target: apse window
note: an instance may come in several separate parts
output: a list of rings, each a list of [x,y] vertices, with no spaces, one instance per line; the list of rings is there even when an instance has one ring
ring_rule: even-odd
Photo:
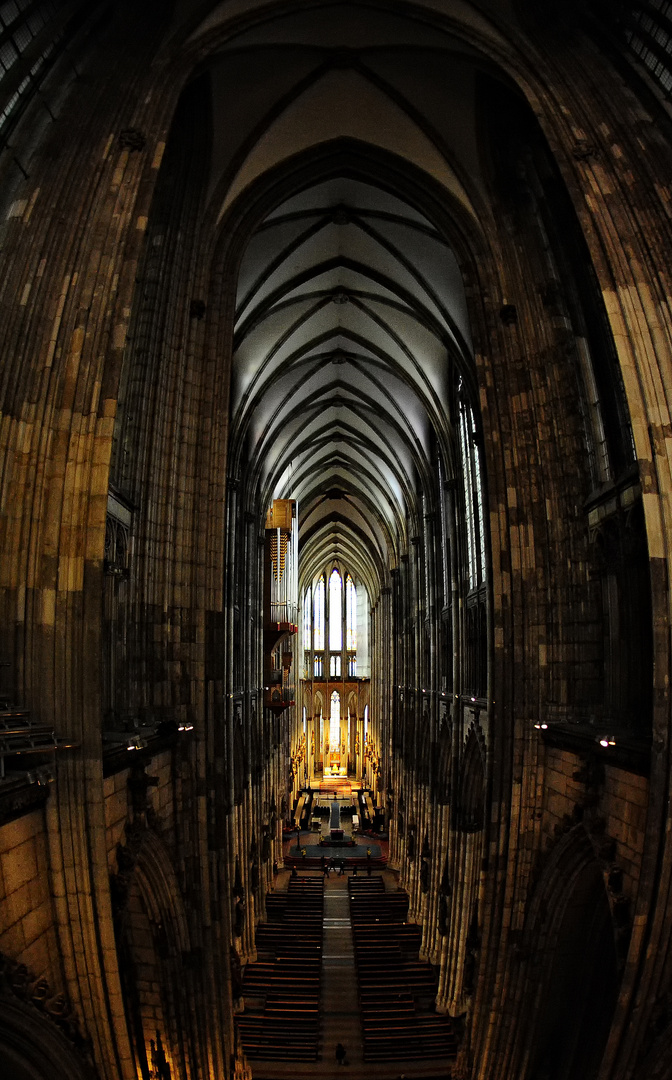
[[[336,752],[340,746],[340,723],[341,719],[340,710],[340,694],[335,690],[331,695],[330,728],[330,735],[329,742]]]
[[[342,581],[340,573],[334,568],[331,574],[329,584],[329,648],[334,652],[342,650]]]

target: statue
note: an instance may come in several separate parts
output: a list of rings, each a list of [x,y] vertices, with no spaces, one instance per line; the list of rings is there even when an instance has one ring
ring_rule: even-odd
[[[423,858],[420,873],[420,878],[421,890],[424,895],[429,891],[430,872],[430,867],[428,862]]]
[[[232,997],[234,1002],[239,1001],[243,994],[243,979],[240,958],[232,944],[230,950],[231,987],[232,991]]]
[[[235,916],[234,933],[236,937],[242,937],[245,927],[246,915],[245,904],[242,899],[238,899],[236,903],[235,912]]]
[[[154,1040],[150,1040],[152,1065],[156,1080],[171,1080],[171,1070],[166,1058],[159,1031],[157,1029],[156,1034],[156,1046]]]

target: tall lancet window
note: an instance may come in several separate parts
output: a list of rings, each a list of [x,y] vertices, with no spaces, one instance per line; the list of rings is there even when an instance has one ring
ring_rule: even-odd
[[[329,649],[333,652],[340,652],[342,648],[342,580],[339,572],[334,567],[329,582]]]
[[[323,651],[325,644],[325,584],[324,575],[319,580],[315,589],[314,600],[314,619],[313,623],[314,649],[317,651]]]
[[[479,697],[485,697],[487,690],[487,658],[486,557],[485,522],[481,464],[474,413],[466,402],[461,399],[459,407],[459,436],[462,461],[466,548],[466,576],[467,592],[464,613],[464,626],[466,643],[463,669],[464,692],[474,694]]]
[[[303,609],[303,628],[304,650],[308,652],[311,648],[311,602],[310,604],[311,596],[310,589],[306,588],[304,592]]]
[[[469,588],[474,590],[485,583],[485,529],[480,454],[476,438],[476,429],[472,411],[464,402],[460,402],[460,446],[464,473],[465,507],[465,518],[467,545],[467,561]]]
[[[340,694],[335,690],[331,695],[330,729],[329,736],[329,741],[330,749],[334,752],[340,751],[340,721],[341,717],[340,712]]]
[[[352,578],[349,573],[346,577],[346,649],[354,651],[357,647],[357,603],[356,588]]]

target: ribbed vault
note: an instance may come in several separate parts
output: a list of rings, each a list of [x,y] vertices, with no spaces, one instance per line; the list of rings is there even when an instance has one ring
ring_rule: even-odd
[[[348,148],[362,160],[394,162],[398,171],[414,170],[418,190],[442,190],[441,203],[476,227],[482,184],[475,141],[456,117],[475,117],[475,78],[485,62],[465,40],[401,14],[384,16],[364,6],[323,5],[317,10],[281,14],[229,36],[210,63],[213,114],[219,117],[232,85],[237,87],[237,118],[215,126],[209,193],[212,218],[226,232],[231,215],[268,176],[285,177],[248,240],[238,273],[231,395],[230,473],[241,481],[245,507],[256,516],[276,497],[299,500],[303,581],[334,557],[343,556],[366,584],[372,599],[406,550],[435,491],[438,458],[450,475],[454,442],[451,401],[460,371],[473,372],[463,278],[443,221],[440,229],[422,199],[402,195],[380,167],[355,171],[347,167]],[[291,179],[293,165],[331,148],[343,147],[343,165],[313,180]],[[200,32],[215,39],[217,20],[215,12]],[[455,109],[445,108],[447,92],[455,99]]]
[[[274,497],[299,499],[304,573],[308,578],[334,555],[344,555],[375,595],[387,569],[396,565],[418,520],[438,451],[448,460],[450,375],[469,352],[463,290],[455,255],[434,226],[410,204],[360,180],[342,177],[312,186],[282,203],[258,226],[242,261],[238,284],[232,400],[237,467],[246,473],[248,496],[263,507]]]

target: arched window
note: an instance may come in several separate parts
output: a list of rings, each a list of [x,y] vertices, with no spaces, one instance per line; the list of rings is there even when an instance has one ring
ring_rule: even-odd
[[[311,614],[310,589],[304,589],[303,608],[303,644],[305,652],[311,650]]]
[[[476,438],[476,429],[472,411],[468,405],[460,401],[460,446],[464,481],[468,576],[469,589],[476,589],[485,582],[485,531],[480,453]]]
[[[342,581],[340,573],[334,567],[329,580],[329,649],[333,652],[340,652],[342,648]]]
[[[346,648],[348,651],[357,649],[357,603],[356,588],[350,573],[346,577]]]
[[[308,680],[332,680],[368,678],[370,673],[368,646],[368,594],[363,584],[355,581],[352,571],[339,560],[338,564],[321,568],[303,594],[303,679]]]
[[[340,694],[335,690],[331,695],[330,729],[329,740],[330,747],[336,751],[339,750],[341,741],[340,734],[340,722],[341,718],[340,707]]]
[[[323,575],[319,580],[315,589],[314,600],[314,618],[313,622],[314,650],[319,651],[324,650],[325,642],[325,580]]]
[[[466,648],[464,671],[465,680],[464,691],[485,698],[487,688],[486,557],[485,525],[482,472],[476,425],[472,409],[466,401],[460,399],[459,410],[459,440],[462,469],[466,547],[466,577],[467,593],[464,611]]]

